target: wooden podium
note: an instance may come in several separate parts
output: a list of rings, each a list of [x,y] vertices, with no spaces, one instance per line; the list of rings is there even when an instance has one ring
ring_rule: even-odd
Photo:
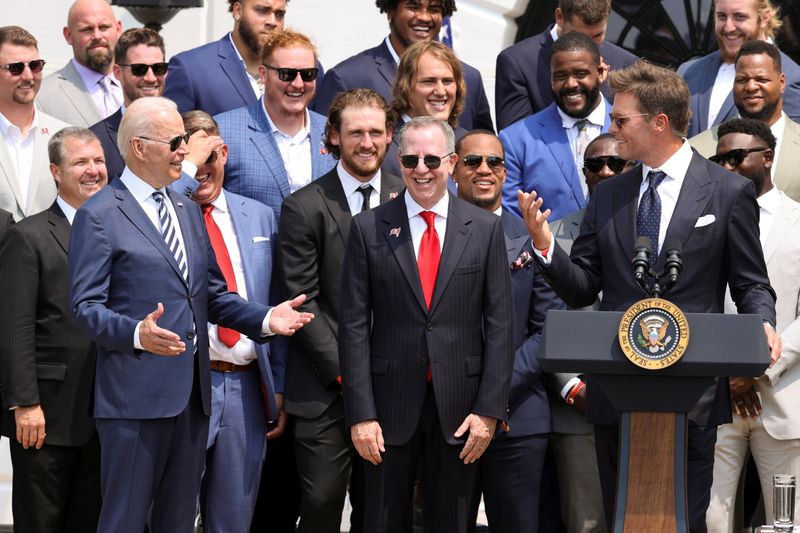
[[[605,395],[620,414],[619,458],[613,528],[613,533],[688,533],[686,477],[687,414],[716,376],[757,376],[763,373],[770,361],[761,317],[757,315],[685,314],[692,335],[682,359],[671,366],[657,370],[648,370],[635,365],[625,357],[618,342],[618,329],[623,312],[549,311],[538,356],[547,372],[574,372],[593,375]]]

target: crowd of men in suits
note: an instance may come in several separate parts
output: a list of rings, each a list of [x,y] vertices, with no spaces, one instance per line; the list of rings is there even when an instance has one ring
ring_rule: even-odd
[[[590,375],[544,372],[536,356],[548,309],[623,310],[644,294],[629,273],[634,240],[649,236],[655,270],[665,263],[663,244],[674,237],[683,243],[684,274],[664,296],[688,312],[759,314],[773,362],[762,376],[718,377],[688,416],[688,518],[691,531],[733,531],[742,469],[752,453],[770,518],[772,473],[799,474],[800,240],[800,67],[773,44],[781,21],[769,0],[715,0],[713,22],[719,50],[671,72],[604,40],[611,0],[560,0],[548,29],[503,50],[497,58],[494,123],[480,73],[437,40],[444,19],[456,12],[456,0],[375,0],[390,25],[385,40],[324,72],[311,38],[285,27],[289,0],[227,0],[234,27],[219,40],[170,56],[161,35],[146,28],[123,29],[106,0],[75,0],[63,33],[74,57],[47,78],[36,38],[20,26],[0,26],[0,310],[0,387],[3,435],[9,438],[14,471],[12,509],[18,531],[190,532],[200,514],[204,531],[338,532],[348,497],[351,531],[473,531],[481,497],[492,532],[606,532],[614,515],[618,415]]]

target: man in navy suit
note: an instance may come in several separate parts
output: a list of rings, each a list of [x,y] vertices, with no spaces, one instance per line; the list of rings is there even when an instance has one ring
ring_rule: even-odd
[[[689,90],[677,73],[643,62],[611,74],[611,84],[616,93],[611,131],[618,140],[620,157],[643,162],[631,170],[601,182],[594,190],[569,257],[554,240],[546,220],[550,210],[542,210],[542,198],[536,193],[519,192],[520,206],[538,258],[548,281],[569,307],[590,306],[602,290],[600,310],[621,311],[646,295],[631,273],[630,260],[638,234],[650,236],[655,270],[663,269],[666,258],[664,243],[677,238],[683,245],[683,270],[678,282],[663,295],[686,312],[721,313],[727,285],[741,313],[759,314],[763,318],[765,334],[774,362],[780,355],[780,339],[775,332],[775,294],[770,286],[758,234],[758,210],[753,182],[722,169],[694,152],[684,138],[689,118]],[[689,414],[687,462],[689,531],[705,532],[705,513],[709,503],[717,425],[730,421],[730,402],[727,380],[719,377]],[[607,521],[611,521],[615,489],[617,453],[617,414],[591,375],[587,379],[587,419],[595,425],[596,447]]]
[[[343,265],[338,340],[346,421],[365,473],[364,531],[404,532],[411,531],[413,487],[421,461],[425,530],[447,533],[467,531],[473,518],[479,468],[477,461],[492,440],[498,421],[505,420],[514,355],[513,308],[507,251],[500,218],[448,194],[447,180],[456,160],[454,134],[449,125],[433,117],[418,117],[405,124],[399,134],[405,194],[353,218]]]
[[[606,79],[607,71],[594,42],[583,34],[573,32],[563,36],[551,47],[550,68],[552,73],[551,92],[555,100],[547,108],[501,131],[499,136],[506,150],[507,177],[503,190],[503,204],[506,209],[520,215],[516,200],[517,190],[537,190],[545,200],[545,207],[551,209],[554,220],[585,207],[588,189],[578,170],[583,167],[583,154],[590,141],[609,128],[608,112],[611,108],[599,89]]]
[[[393,101],[392,92],[400,58],[408,47],[417,42],[436,40],[441,29],[443,17],[450,17],[456,9],[455,0],[376,0],[375,3],[381,13],[387,13],[391,33],[378,46],[365,50],[335,66],[324,76],[312,109],[322,114],[327,114],[327,110],[337,93],[356,88],[369,88],[379,93],[389,102]],[[464,79],[467,87],[465,105],[459,117],[459,124],[467,130],[479,128],[495,131],[480,72],[472,66],[462,62]]]
[[[520,120],[544,109],[554,100],[550,88],[550,61],[551,47],[561,36],[574,31],[584,34],[596,43],[603,61],[611,70],[620,69],[635,63],[637,57],[619,46],[604,40],[611,6],[611,0],[559,0],[555,13],[555,23],[539,34],[523,40],[503,50],[497,57],[495,95],[495,107],[498,131]],[[613,101],[613,93],[607,84],[602,84],[602,92],[609,101]]]
[[[737,115],[733,97],[736,58],[744,42],[754,40],[766,41],[774,38],[781,25],[776,9],[769,0],[715,0],[714,5],[715,33],[719,49],[698,60],[693,60],[683,64],[677,71],[685,78],[691,94],[690,107],[692,114],[688,130],[688,137],[694,136]],[[783,98],[783,108],[786,114],[795,121],[800,121],[800,67],[788,56],[781,52],[781,63],[786,79],[786,85]]]
[[[79,209],[74,221],[69,251],[73,319],[81,330],[98,344],[92,408],[100,438],[102,503],[98,531],[141,532],[148,521],[151,532],[192,532],[208,435],[211,389],[207,322],[218,323],[241,332],[257,343],[272,334],[290,335],[313,317],[293,310],[305,297],[271,307],[246,301],[228,289],[214,255],[198,206],[166,188],[181,175],[181,161],[187,153],[183,123],[172,101],[159,97],[137,99],[128,109],[120,125],[120,143],[127,166],[123,174]]]
[[[259,75],[264,87],[264,96],[255,103],[216,116],[222,136],[229,147],[229,155],[225,170],[225,186],[227,190],[259,201],[269,206],[279,219],[282,201],[292,193],[331,170],[336,162],[324,149],[323,138],[325,118],[307,108],[316,91],[316,49],[308,37],[292,30],[273,31],[267,38],[262,51]]]
[[[458,186],[458,197],[501,217],[506,244],[508,268],[511,272],[515,314],[515,359],[508,404],[508,431],[497,429],[493,440],[480,460],[480,488],[483,494],[490,529],[509,533],[537,531],[539,520],[538,506],[540,483],[550,428],[550,413],[540,364],[536,356],[547,309],[564,307],[535,265],[529,236],[524,224],[519,217],[501,208],[501,195],[505,174],[503,147],[496,135],[486,131],[474,130],[465,135],[456,145],[458,160],[452,177]]]

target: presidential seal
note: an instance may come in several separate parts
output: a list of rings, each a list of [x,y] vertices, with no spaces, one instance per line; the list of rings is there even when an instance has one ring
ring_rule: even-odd
[[[618,335],[620,346],[624,355],[635,365],[650,370],[656,370],[668,367],[676,363],[684,354],[689,341],[690,333],[688,323],[685,316],[677,306],[667,300],[656,298],[637,301],[624,313],[619,326]]]

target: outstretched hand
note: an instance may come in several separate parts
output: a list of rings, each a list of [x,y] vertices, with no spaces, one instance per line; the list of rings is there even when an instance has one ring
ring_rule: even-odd
[[[542,212],[541,209],[543,202],[542,198],[537,195],[536,190],[529,193],[518,190],[518,206],[522,215],[526,226],[532,239],[534,247],[538,250],[543,250],[548,249],[552,240],[552,235],[547,220],[551,212],[550,208]]]
[[[291,336],[298,330],[311,321],[314,317],[313,313],[303,312],[299,312],[294,310],[305,302],[306,296],[302,294],[293,299],[285,301],[273,308],[269,321],[269,327],[272,332],[280,335]]]
[[[164,313],[163,303],[159,302],[155,311],[147,315],[141,323],[139,330],[139,341],[143,349],[154,354],[168,356],[175,356],[184,352],[186,348],[185,344],[176,333],[160,327],[157,325],[157,321]]]

